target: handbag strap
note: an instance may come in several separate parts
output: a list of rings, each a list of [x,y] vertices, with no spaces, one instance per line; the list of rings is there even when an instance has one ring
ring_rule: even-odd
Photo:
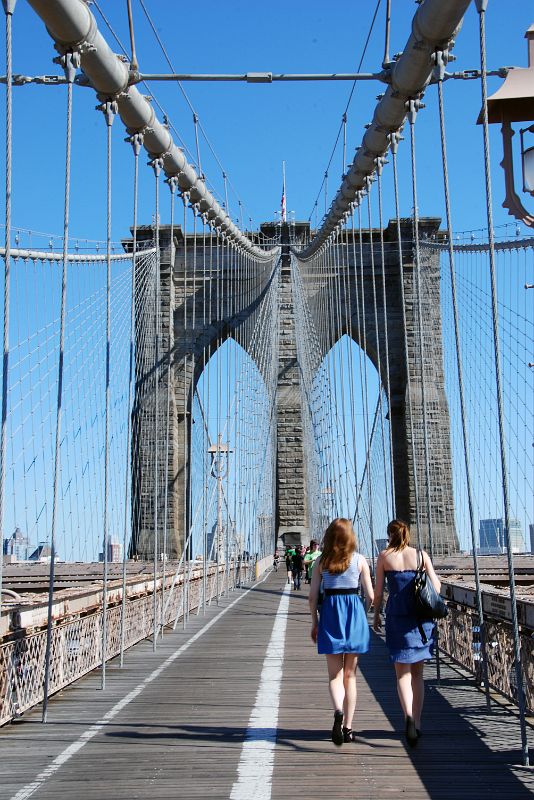
[[[422,572],[420,573],[426,572],[426,570],[423,553],[418,544],[417,549],[417,572]],[[420,563],[419,560],[419,556],[420,558]]]

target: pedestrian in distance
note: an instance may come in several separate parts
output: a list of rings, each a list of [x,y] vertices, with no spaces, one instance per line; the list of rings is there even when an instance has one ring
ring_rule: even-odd
[[[287,581],[290,585],[292,581],[292,557],[294,554],[296,552],[289,547],[287,547],[285,553],[285,561],[287,573]]]
[[[304,556],[304,563],[306,575],[306,583],[311,583],[311,577],[313,569],[314,562],[320,557],[321,553],[318,547],[318,542],[315,540],[311,540],[309,547],[306,552]]]
[[[275,551],[273,558],[273,569],[276,573],[278,571],[279,557],[279,555],[277,551]]]
[[[294,554],[292,557],[292,570],[293,588],[300,591],[302,575],[304,570],[304,560],[303,549],[301,546],[297,546]]]
[[[395,669],[398,695],[405,719],[405,733],[409,746],[415,746],[421,734],[421,718],[424,701],[424,662],[432,657],[434,646],[434,621],[420,622],[417,617],[415,603],[415,579],[418,566],[418,550],[410,545],[410,531],[407,524],[399,520],[393,520],[387,525],[388,545],[379,555],[376,564],[375,608],[373,628],[378,634],[381,627],[381,609],[385,584],[388,589],[388,598],[386,606],[385,638],[390,657]],[[428,554],[421,550],[425,572],[439,595],[441,585]]]
[[[355,741],[352,727],[357,698],[356,673],[359,655],[368,651],[370,636],[365,607],[359,593],[360,586],[363,587],[368,603],[372,604],[374,598],[369,567],[366,559],[357,552],[357,542],[351,521],[342,517],[332,520],[325,533],[321,557],[314,564],[310,589],[309,603],[312,620],[311,638],[317,645],[318,653],[326,655],[330,695],[334,711],[334,721],[331,737],[335,745]],[[323,587],[323,599],[318,613],[318,600],[321,583]]]

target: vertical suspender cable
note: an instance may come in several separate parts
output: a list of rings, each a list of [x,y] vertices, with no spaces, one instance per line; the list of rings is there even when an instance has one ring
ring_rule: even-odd
[[[415,261],[415,283],[417,328],[419,343],[419,349],[422,417],[423,425],[423,435],[427,514],[428,522],[428,537],[430,554],[433,559],[433,539],[431,493],[426,405],[425,378],[425,350],[423,336],[420,264],[419,229],[419,224],[415,149],[415,124],[419,102],[413,99],[409,103],[408,117],[410,128],[412,183]]]
[[[364,413],[364,435],[366,442],[367,451],[370,452],[370,445],[371,441],[369,429],[368,387],[367,364],[367,332],[363,252],[363,238],[361,208],[361,203],[363,196],[360,192],[358,202],[359,251],[360,259],[360,292],[362,336],[360,347],[360,380],[362,377],[362,365],[363,367],[363,381],[361,381]],[[371,471],[369,471],[369,477],[367,482],[368,494],[370,528],[371,548],[371,561],[374,575],[375,569],[375,549],[374,518],[372,504],[372,486]],[[357,306],[359,306],[358,299],[357,300]]]
[[[411,452],[413,469],[416,534],[417,543],[420,544],[420,509],[419,496],[418,465],[416,454],[413,418],[409,349],[407,326],[403,255],[398,184],[397,154],[398,148],[399,134],[393,133],[390,136],[390,148],[393,160],[393,171],[396,218],[399,270],[404,347],[406,378],[406,390],[408,401],[408,414],[409,420]]]
[[[222,316],[220,307],[221,303],[221,272],[222,268],[221,247],[220,241],[221,235],[220,230],[217,229],[216,269],[217,273],[216,282],[216,304],[217,332],[216,352],[217,356],[216,363],[217,367],[216,382],[216,393],[217,397],[216,408],[216,447],[219,448],[221,442],[220,429],[220,407],[221,403],[220,390],[221,362],[220,364],[221,332]],[[219,489],[217,492],[217,511],[216,534],[216,603],[219,604],[220,592],[220,577],[219,573],[220,561],[220,544],[221,532],[220,528],[221,518],[221,501]],[[219,480],[220,461],[221,455],[218,448],[215,453],[214,462],[216,469],[214,470],[217,481]]]
[[[153,649],[154,653],[157,647],[158,615],[157,581],[158,563],[159,535],[159,500],[160,496],[159,487],[159,382],[160,336],[160,271],[161,267],[160,248],[159,188],[159,177],[163,164],[161,159],[156,158],[151,163],[154,171],[155,181],[155,215],[154,230],[156,253],[155,262],[154,305],[154,425],[153,433],[154,437],[153,446],[154,450],[153,489],[153,522],[154,526],[153,541],[154,546],[153,553]]]
[[[438,97],[445,205],[448,237],[449,263],[455,342],[457,374],[461,416],[462,436],[471,537],[471,541],[476,591],[477,609],[480,633],[480,642],[482,661],[483,678],[487,707],[490,708],[490,700],[485,626],[477,551],[475,517],[470,464],[468,450],[468,441],[462,359],[461,355],[460,332],[457,299],[455,262],[449,186],[447,150],[443,98],[443,80],[446,61],[443,52],[437,51],[436,56],[438,75]]]
[[[188,455],[189,475],[187,499],[188,536],[190,543],[187,577],[187,587],[188,599],[190,595],[190,582],[192,570],[190,563],[194,563],[193,538],[192,475],[193,441],[192,432],[193,417],[192,419],[195,372],[195,354],[194,349],[196,317],[196,280],[197,258],[197,207],[192,203],[191,208],[193,216],[193,247],[191,293],[192,297],[191,318],[191,329],[190,376],[191,380],[188,403],[189,413],[187,417],[188,425]],[[190,602],[187,606],[187,616],[189,619]]]
[[[12,18],[16,0],[7,0],[4,4],[6,16],[6,165],[5,188],[5,247],[4,308],[3,331],[3,360],[2,383],[2,413],[0,439],[0,529],[4,531],[5,464],[6,456],[7,399],[8,385],[10,288],[11,246],[11,203],[12,181]],[[0,611],[2,604],[3,558],[0,558]]]
[[[117,110],[117,105],[115,101],[107,100],[102,106],[107,128],[107,221],[106,244],[107,265],[106,294],[106,356],[105,379],[105,444],[104,490],[103,547],[103,589],[102,612],[102,657],[101,690],[106,689],[107,624],[107,609],[108,563],[109,557],[108,546],[109,504],[109,439],[110,417],[110,360],[111,338],[111,213],[112,187],[112,126]]]
[[[120,634],[120,667],[123,667],[124,661],[126,610],[126,568],[127,556],[129,504],[131,479],[131,418],[133,398],[134,352],[135,320],[135,307],[137,256],[137,218],[138,196],[138,178],[139,156],[142,145],[143,137],[142,133],[134,133],[130,139],[133,148],[134,160],[133,209],[133,227],[131,297],[130,335],[129,356],[129,383],[127,411],[125,490],[123,545],[122,592]]]
[[[209,454],[206,453],[209,433],[209,392],[205,389],[209,379],[206,371],[207,357],[207,349],[206,342],[204,337],[202,366],[203,382],[203,392],[208,401],[208,419],[206,424],[207,434],[203,433],[203,482],[203,517],[202,540],[202,560],[203,564],[202,579],[202,603],[203,613],[206,614],[207,594],[207,571],[208,567],[207,556],[208,495],[208,486]],[[211,320],[207,315],[207,290],[211,291],[206,275],[206,218],[203,214],[203,264],[202,268],[203,282],[202,296],[203,318],[203,329],[205,332]]]
[[[376,339],[377,367],[379,382],[378,387],[379,394],[378,399],[380,422],[382,450],[382,454],[384,467],[384,474],[386,474],[386,455],[383,404],[383,395],[382,360],[380,340],[380,330],[378,320],[378,315],[376,285],[376,272],[372,223],[371,196],[372,178],[368,176],[366,180],[367,188],[367,197],[369,232],[370,256],[371,278],[373,307],[374,329]],[[388,483],[386,479],[385,484],[386,506],[389,510],[389,498]]]
[[[187,309],[187,293],[188,289],[187,270],[188,266],[187,251],[187,206],[189,197],[187,192],[182,192],[183,208],[183,240],[184,244],[183,265],[184,276],[183,285],[183,311],[184,339],[185,343],[183,361],[183,392],[182,396],[183,410],[183,516],[183,531],[184,551],[182,575],[182,628],[186,629],[188,600],[187,593],[186,576],[188,561],[188,513],[187,505],[188,489],[188,421],[187,392],[188,346]]]
[[[164,467],[163,534],[162,590],[160,635],[163,637],[165,625],[165,601],[166,564],[168,544],[168,506],[169,472],[170,428],[172,362],[173,318],[173,292],[172,288],[174,265],[174,226],[175,194],[178,182],[176,176],[171,176],[166,180],[170,190],[170,232],[169,255],[168,303],[167,338],[167,352],[166,356],[167,364],[167,394],[166,405]]]
[[[420,101],[413,99],[409,101],[408,118],[410,129],[412,181],[415,260],[416,317],[419,342],[419,348],[422,416],[423,426],[423,435],[426,495],[428,526],[428,543],[431,559],[434,559],[431,491],[429,457],[428,428],[427,421],[425,371],[425,349],[422,316],[421,281],[420,249],[419,244],[419,223],[416,168],[415,133],[415,122]],[[438,626],[435,630],[436,643],[435,654],[438,685],[440,681],[440,663],[438,639]]]
[[[76,69],[79,63],[79,55],[67,52],[62,58],[67,84],[66,147],[64,201],[63,248],[62,271],[59,349],[56,421],[53,487],[53,498],[50,543],[50,558],[47,627],[45,659],[42,722],[47,723],[47,716],[52,640],[52,620],[56,549],[56,532],[60,471],[60,456],[62,397],[64,366],[64,351],[66,312],[68,264],[71,154],[72,104],[72,90]]]
[[[492,317],[499,433],[502,484],[510,591],[514,645],[515,669],[520,722],[523,764],[529,766],[529,755],[525,716],[525,701],[521,663],[521,648],[517,612],[514,566],[510,536],[510,508],[503,405],[501,365],[495,260],[492,203],[489,135],[486,79],[485,14],[488,0],[476,0],[476,5],[479,16],[483,131],[487,222],[488,226],[489,260],[491,287]]]
[[[381,178],[383,169],[383,159],[378,157],[376,161],[377,171],[378,193],[379,225],[380,237],[382,291],[384,330],[385,370],[386,374],[386,394],[388,406],[389,422],[389,445],[391,484],[391,503],[392,517],[396,517],[395,483],[393,465],[393,444],[392,421],[391,395],[390,374],[389,349],[389,334],[387,304],[386,279],[385,268],[385,255],[383,221],[382,190],[382,182]]]

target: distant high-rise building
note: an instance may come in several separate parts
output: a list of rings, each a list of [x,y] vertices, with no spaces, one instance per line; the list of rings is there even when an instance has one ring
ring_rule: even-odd
[[[18,561],[23,561],[28,559],[29,551],[29,539],[23,534],[21,530],[17,527],[11,537],[4,539],[3,548],[3,555],[14,557],[13,558]]]
[[[51,549],[49,545],[45,542],[41,542],[38,546],[29,556],[29,561],[50,561],[51,557]]]
[[[122,553],[122,545],[118,542],[112,540],[108,540],[108,563],[116,563],[121,561]],[[104,561],[104,557],[102,551],[99,554],[99,561],[102,562]]]
[[[530,540],[530,552],[534,554],[534,524],[530,522],[529,526]]]
[[[506,550],[506,541],[504,520],[500,518],[480,520],[479,527],[479,538],[480,554],[492,555],[503,554]],[[524,552],[525,548],[522,526],[520,520],[516,519],[510,519],[510,528],[509,533],[511,549],[513,553],[517,553]]]

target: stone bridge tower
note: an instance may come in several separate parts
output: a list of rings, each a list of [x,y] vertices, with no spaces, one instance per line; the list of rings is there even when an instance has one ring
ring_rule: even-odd
[[[172,346],[168,510],[170,556],[180,556],[189,519],[191,406],[193,391],[203,369],[202,353],[240,332],[240,342],[247,351],[261,301],[273,278],[271,265],[261,273],[254,296],[244,290],[245,276],[230,248],[221,256],[219,281],[224,288],[219,314],[206,319],[206,297],[215,292],[214,276],[197,272],[196,286],[190,273],[191,257],[184,270],[184,253],[192,250],[192,238],[177,227],[171,247],[169,227],[160,229],[161,252],[160,267],[162,336],[161,352]],[[282,541],[293,543],[309,541],[306,459],[303,442],[302,399],[291,284],[289,236],[301,240],[308,232],[307,225],[283,226],[279,289],[280,338],[277,397],[276,530]],[[449,420],[444,381],[439,294],[439,258],[430,252],[423,260],[422,298],[426,352],[432,354],[425,368],[434,542],[441,552],[455,552],[459,547],[455,529]],[[402,308],[400,304],[400,273],[395,226],[391,222],[384,232],[386,259],[385,265],[390,365],[391,420],[397,515],[409,522],[415,521],[414,466],[412,460]],[[153,343],[144,339],[136,348],[137,368],[136,396],[133,412],[133,551],[148,559],[153,553],[154,398]],[[383,387],[386,383],[384,329],[376,330],[372,314],[370,241],[368,232],[364,234],[363,296],[356,291],[354,262],[341,254],[342,240],[333,254],[334,268],[346,269],[346,286],[351,298],[341,297],[341,309],[352,308],[352,325],[343,312],[339,316],[339,330],[334,330],[322,356],[350,329],[356,341],[356,303],[366,314],[366,352],[378,371]],[[422,543],[428,544],[428,522],[424,497],[424,473],[420,375],[416,356],[417,342],[413,298],[414,270],[410,220],[402,226],[404,280],[410,384],[420,500]],[[312,315],[335,296],[333,282],[321,283],[301,265],[307,287],[307,302]],[[165,420],[160,406],[159,476],[163,475],[164,430]],[[383,319],[382,284],[374,259],[378,318]],[[421,220],[421,234],[429,236],[437,231],[439,220]],[[160,370],[160,397],[166,397],[167,369]],[[184,302],[189,320],[195,307],[195,326],[184,327]],[[139,328],[150,329],[150,319],[137,320]],[[274,233],[274,226],[261,226],[266,235]],[[151,314],[147,303],[138,314]],[[149,227],[139,237],[152,238]],[[374,242],[378,243],[378,231],[374,231]]]

